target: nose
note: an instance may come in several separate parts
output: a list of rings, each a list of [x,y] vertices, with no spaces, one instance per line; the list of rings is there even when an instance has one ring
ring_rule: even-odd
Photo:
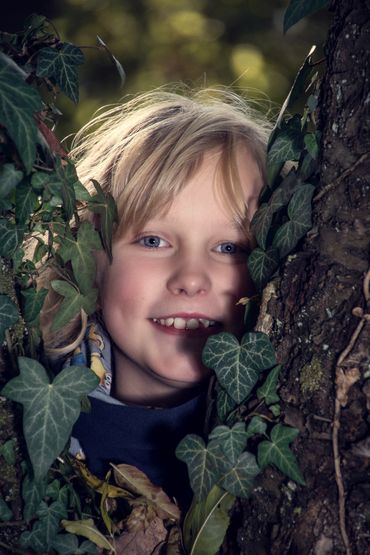
[[[211,281],[205,261],[182,257],[178,264],[174,267],[167,282],[167,287],[170,292],[176,295],[182,294],[191,297],[200,294],[205,294],[211,289]]]

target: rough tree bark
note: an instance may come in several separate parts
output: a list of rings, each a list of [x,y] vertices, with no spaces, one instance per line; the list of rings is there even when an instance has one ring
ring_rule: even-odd
[[[227,552],[247,555],[338,555],[343,553],[362,555],[370,552],[370,379],[365,377],[370,361],[370,321],[363,319],[361,333],[339,367],[338,361],[360,321],[361,310],[352,310],[360,306],[365,312],[364,279],[369,269],[370,219],[370,188],[366,172],[370,155],[369,126],[369,60],[370,8],[367,0],[338,0],[331,5],[334,15],[326,46],[327,66],[321,86],[319,117],[322,137],[320,189],[314,201],[314,226],[298,253],[290,257],[281,269],[279,277],[269,284],[265,290],[259,328],[270,335],[277,351],[278,360],[284,363],[280,392],[285,422],[299,428],[301,433],[294,447],[308,486],[302,487],[287,482],[277,471],[265,471],[252,499],[240,503],[233,516],[233,533],[229,535]],[[339,472],[335,471],[332,436],[339,422],[339,457],[344,493],[345,524],[340,526],[337,479],[340,485]],[[349,390],[346,406],[336,405],[336,375],[344,372],[360,378]],[[365,293],[369,295],[368,280]],[[345,548],[346,532],[349,539]]]

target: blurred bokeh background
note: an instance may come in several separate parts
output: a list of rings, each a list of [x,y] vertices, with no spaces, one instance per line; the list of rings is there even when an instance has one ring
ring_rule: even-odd
[[[167,84],[181,81],[193,87],[211,86],[219,84],[229,86],[251,98],[264,111],[276,112],[287,94],[297,71],[313,43],[318,46],[317,59],[320,58],[329,23],[329,15],[325,10],[306,18],[283,34],[283,15],[290,0],[22,0],[9,0],[2,9],[1,30],[12,32],[21,30],[26,17],[32,13],[44,14],[53,22],[63,40],[84,47],[96,46],[96,35],[100,36],[125,69],[126,81],[122,88],[118,73],[106,52],[95,48],[83,48],[87,63],[80,70],[80,102],[77,108],[67,99],[60,99],[57,104],[65,116],[58,134],[77,131],[101,105],[120,101],[126,94],[133,94]]]

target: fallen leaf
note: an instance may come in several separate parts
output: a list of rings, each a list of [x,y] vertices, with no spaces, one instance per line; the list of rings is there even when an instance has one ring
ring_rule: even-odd
[[[141,530],[137,532],[124,532],[115,542],[116,555],[147,555],[151,554],[157,545],[165,541],[167,536],[167,531],[163,524],[163,522],[159,517],[155,517],[150,523],[146,530]]]

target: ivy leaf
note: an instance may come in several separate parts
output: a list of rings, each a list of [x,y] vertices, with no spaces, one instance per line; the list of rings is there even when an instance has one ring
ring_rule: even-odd
[[[267,157],[267,173],[268,183],[272,185],[281,168],[286,161],[292,161],[299,160],[302,148],[303,139],[302,134],[300,117],[296,114],[286,122],[282,123],[280,128],[275,131],[273,140],[269,145]]]
[[[2,390],[2,395],[23,405],[23,430],[36,481],[43,478],[54,460],[66,445],[73,426],[80,413],[80,401],[82,396],[86,395],[95,388],[98,382],[98,378],[90,369],[79,366],[71,366],[64,369],[57,375],[51,383],[44,367],[35,360],[24,357],[18,357],[20,374],[8,382]]]
[[[29,183],[23,182],[17,187],[16,191],[15,210],[15,214],[16,222],[23,224],[29,220],[30,216],[35,209],[37,205],[38,199],[36,194]]]
[[[21,542],[24,546],[33,548],[34,550],[39,552],[41,547],[43,551],[51,546],[59,528],[60,519],[66,516],[66,509],[59,501],[53,502],[49,507],[43,500],[40,504],[37,514],[41,518],[35,522],[30,532],[24,532],[21,537]]]
[[[76,520],[70,521],[66,520],[62,520],[61,524],[68,532],[82,536],[87,538],[100,548],[106,549],[110,552],[116,553],[115,549],[105,536],[97,529],[94,523],[93,519],[86,519],[82,520]]]
[[[79,227],[76,240],[69,231],[57,239],[61,246],[58,251],[64,262],[71,261],[73,272],[81,293],[88,295],[91,290],[95,276],[96,263],[91,251],[101,249],[101,244],[99,235],[95,230],[91,222],[83,221]]]
[[[57,551],[59,555],[83,555],[87,553],[92,554],[97,554],[97,550],[95,544],[94,544],[88,540],[83,541],[79,547],[78,543],[79,543],[76,535],[67,533],[59,533],[54,539],[52,543],[52,547]]]
[[[274,404],[269,406],[269,409],[275,417],[279,416],[281,413],[281,409],[280,404]]]
[[[27,324],[32,325],[38,325],[41,310],[48,291],[46,288],[41,288],[37,290],[32,287],[29,289],[21,291],[21,293],[25,300],[24,312],[23,316]]]
[[[6,295],[1,294],[0,297],[0,344],[4,341],[5,337],[5,333],[7,329],[8,329],[18,321],[19,316],[17,307],[13,301]]]
[[[298,429],[285,426],[281,424],[277,424],[271,431],[271,441],[262,441],[258,446],[258,463],[261,468],[263,468],[270,464],[274,465],[284,474],[301,485],[305,485],[304,479],[300,470],[295,456],[288,446],[296,437],[299,433]]]
[[[23,173],[15,168],[16,167],[12,164],[7,163],[2,166],[0,172],[0,198],[5,198],[9,196],[20,182],[23,177]]]
[[[5,442],[0,448],[0,454],[8,465],[14,465],[16,462],[16,450],[15,452],[16,444],[16,440],[17,439],[13,438]]]
[[[263,203],[258,209],[252,219],[251,224],[251,230],[256,238],[258,244],[262,249],[266,248],[267,235],[271,225],[273,213],[270,207],[267,203]]]
[[[190,555],[215,555],[221,545],[230,521],[229,512],[235,500],[234,496],[224,491],[217,486],[214,486],[204,501],[193,504],[187,514],[184,523],[184,541],[186,552]]]
[[[280,401],[280,399],[277,393],[277,387],[279,374],[281,370],[281,365],[277,365],[270,371],[265,381],[262,386],[257,389],[257,398],[260,400],[264,399],[265,403],[269,405],[276,403]]]
[[[253,480],[261,471],[256,462],[255,456],[248,452],[242,452],[240,455],[234,465],[222,478],[219,483],[221,487],[230,493],[236,496],[245,498],[249,497],[253,484]]]
[[[7,132],[17,148],[18,153],[28,174],[31,170],[36,154],[37,127],[32,115],[42,109],[42,101],[37,91],[25,82],[14,67],[6,61],[10,59],[2,53],[0,59],[0,123],[6,128]]]
[[[304,143],[307,150],[311,157],[315,160],[316,160],[318,156],[319,148],[316,137],[317,136],[313,133],[306,133],[304,137]]]
[[[237,405],[234,399],[229,395],[225,389],[221,387],[219,383],[217,383],[217,400],[216,404],[217,408],[217,413],[221,421],[224,422],[227,418],[229,414]]]
[[[273,240],[273,247],[278,249],[281,258],[285,257],[297,244],[298,242],[312,226],[311,216],[312,212],[311,200],[315,188],[311,185],[307,184],[299,187],[292,197],[288,207],[288,215],[290,220],[282,225],[277,231]]]
[[[226,460],[218,442],[210,441],[206,447],[203,439],[195,434],[189,434],[182,439],[176,449],[176,457],[187,464],[190,482],[195,495],[198,500],[205,499],[213,485],[217,482],[226,466]]]
[[[0,521],[5,522],[11,520],[13,516],[13,513],[1,495],[0,496]]]
[[[58,330],[70,321],[83,310],[88,314],[91,314],[95,311],[97,295],[97,289],[92,288],[86,295],[81,294],[76,288],[65,281],[59,280],[52,280],[51,285],[54,290],[64,298],[53,321],[51,329],[54,330]]]
[[[328,6],[328,0],[291,0],[289,5],[285,12],[283,28],[286,34],[287,30],[303,18],[316,12]]]
[[[222,450],[231,463],[235,464],[239,456],[245,447],[247,438],[245,423],[238,422],[231,428],[224,425],[218,426],[214,428],[209,436],[209,440],[219,441]]]
[[[206,366],[214,370],[221,385],[238,404],[242,403],[247,397],[255,385],[259,377],[260,372],[272,366],[275,362],[275,357],[274,350],[267,335],[259,332],[255,333],[246,333],[243,337],[240,345],[235,335],[225,332],[208,337],[203,353],[203,361]]]
[[[248,268],[252,279],[254,283],[259,290],[262,290],[278,266],[279,262],[279,257],[278,250],[274,247],[269,247],[266,251],[260,248],[254,249],[248,259]]]
[[[37,510],[40,504],[45,493],[46,487],[46,483],[44,480],[38,481],[32,480],[27,474],[22,483],[22,497],[25,504],[24,509],[24,517],[27,522],[34,518]]]
[[[254,416],[247,427],[246,434],[247,434],[247,438],[251,437],[256,434],[261,434],[261,435],[265,434],[267,428],[267,424],[266,423],[262,418],[258,416]]]
[[[100,229],[102,241],[104,249],[108,255],[110,261],[112,261],[112,248],[111,248],[113,228],[113,224],[118,221],[118,216],[116,204],[111,194],[105,194],[99,184],[96,180],[92,180],[92,181],[97,192],[91,199],[88,205],[89,210],[100,215]]]
[[[80,48],[68,43],[64,43],[59,47],[55,48],[47,47],[39,50],[37,58],[37,67],[36,74],[40,77],[48,77],[53,79],[60,88],[73,102],[77,103],[79,99],[79,91],[77,67],[76,66],[84,63],[84,56]]]
[[[23,237],[23,229],[13,224],[4,218],[0,218],[0,234],[1,238],[0,247],[0,255],[7,258],[11,258],[14,253],[18,247]]]
[[[62,164],[60,159],[58,159],[55,168],[56,168],[55,177],[52,174],[51,179],[56,178],[59,182],[57,185],[58,189],[57,190],[61,196],[63,205],[63,209],[65,214],[66,220],[69,221],[72,217],[75,209],[76,199],[74,187],[74,184],[76,177],[71,171],[71,163],[65,168]]]

